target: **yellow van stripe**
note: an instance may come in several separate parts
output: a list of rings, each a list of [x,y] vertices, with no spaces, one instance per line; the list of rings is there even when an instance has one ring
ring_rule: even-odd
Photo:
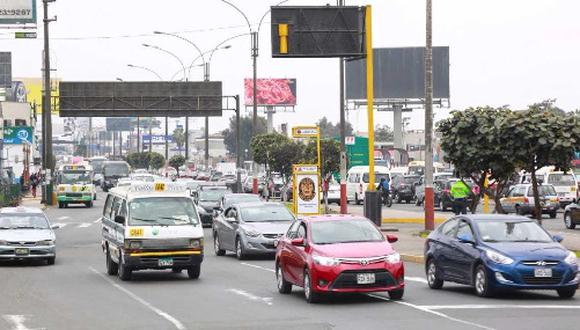
[[[161,256],[182,255],[197,255],[201,254],[201,251],[165,251],[163,252],[141,252],[131,253],[130,256],[140,257],[143,256]]]

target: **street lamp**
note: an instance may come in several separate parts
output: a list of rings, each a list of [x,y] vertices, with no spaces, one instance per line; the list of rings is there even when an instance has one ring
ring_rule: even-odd
[[[179,62],[182,67],[184,74],[184,78],[187,82],[187,78],[185,75],[185,66],[182,60],[175,54],[165,49],[155,45],[151,45],[147,44],[143,43],[145,44],[142,44],[143,47],[155,49],[170,55],[171,56],[175,58]]]
[[[224,50],[229,49],[233,46],[229,45],[226,45],[226,46],[214,48],[207,51],[203,52],[203,56],[209,53],[211,53],[208,63],[211,62],[211,57],[216,50]],[[204,70],[207,69],[205,63],[201,64],[195,64],[196,61],[201,58],[201,54],[194,59],[189,67],[185,67],[189,72],[194,67],[204,67]],[[181,72],[181,70],[176,72],[172,75],[171,81],[172,80],[174,80],[177,75]],[[204,71],[204,79],[206,75],[206,72]],[[227,40],[231,40],[231,37],[230,39]]]
[[[127,64],[127,66],[131,68],[135,68],[147,71],[157,76],[157,78],[161,81],[163,81],[163,78],[156,72],[146,67],[131,64]]]
[[[117,77],[116,80],[120,82],[121,82],[125,81],[121,78]]]
[[[153,32],[154,34],[172,36],[176,38],[180,39],[188,43],[194,47],[200,55],[201,56],[204,63],[205,63],[204,53],[202,53],[200,49],[195,43],[188,39],[183,37],[176,34],[165,32],[159,31],[155,31]],[[187,74],[188,79],[190,77],[190,73],[191,65]],[[185,66],[184,65],[184,69],[183,73],[185,77],[186,70]]]

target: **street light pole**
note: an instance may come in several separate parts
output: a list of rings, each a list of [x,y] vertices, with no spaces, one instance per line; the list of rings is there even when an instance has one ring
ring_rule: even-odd
[[[49,19],[48,16],[48,4],[56,0],[43,0],[43,9],[44,15],[43,19],[44,27],[44,99],[42,103],[43,108],[42,115],[44,132],[43,130],[43,170],[48,178],[48,174],[53,175],[52,146],[52,134],[51,111],[51,93],[50,62],[49,31],[49,23],[57,20],[56,17]],[[52,185],[51,181],[46,182],[45,189],[43,189],[43,201],[45,201],[47,205],[52,205]]]
[[[347,192],[346,185],[347,163],[345,142],[346,134],[345,109],[344,80],[344,59],[342,56],[339,60],[339,77],[340,99],[339,103],[340,109],[340,175],[341,179],[340,184],[340,214],[347,214]],[[345,0],[339,0],[338,6],[345,6]]]
[[[426,36],[425,59],[425,230],[432,231],[434,228],[434,203],[433,180],[433,154],[432,141],[433,131],[433,104],[432,100],[433,96],[433,90],[432,86],[433,82],[432,72],[433,68],[432,61],[432,0],[426,0]]]

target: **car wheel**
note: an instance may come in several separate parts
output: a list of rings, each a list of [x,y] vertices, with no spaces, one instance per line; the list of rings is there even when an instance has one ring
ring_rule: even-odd
[[[119,265],[112,260],[109,250],[107,246],[106,257],[106,271],[108,275],[118,275]]]
[[[516,215],[524,215],[519,205],[516,205],[515,207],[515,211]]]
[[[421,206],[421,200],[417,197],[415,197],[415,206]]]
[[[488,277],[487,271],[484,265],[477,265],[474,276],[475,280],[474,281],[474,285],[476,294],[481,297],[489,297],[493,295],[493,290],[490,285]]]
[[[308,303],[316,303],[320,301],[320,294],[316,292],[313,290],[310,275],[308,270],[304,270],[304,292],[305,298]]]
[[[46,259],[47,263],[47,265],[54,265],[55,263],[55,261],[56,257],[50,257]]]
[[[551,211],[549,215],[551,219],[555,219],[557,216],[557,212],[555,211],[552,212]]]
[[[97,200],[97,194],[95,193],[93,197],[93,200]]]
[[[86,202],[85,204],[87,208],[92,208],[93,206],[93,202],[92,201],[90,202]]]
[[[235,246],[236,252],[236,256],[238,260],[243,260],[246,258],[246,254],[245,254],[243,245],[240,240],[238,236],[236,239]]]
[[[61,202],[58,202],[58,208],[62,209],[64,206],[65,205]]]
[[[406,199],[406,203],[409,204],[411,203],[411,199]]]
[[[283,276],[283,272],[282,267],[278,264],[276,264],[276,274],[277,286],[279,293],[283,294],[287,294],[291,293],[292,289],[292,285],[291,283],[286,281]]]
[[[216,256],[224,256],[226,252],[225,250],[221,249],[220,248],[220,244],[219,240],[218,235],[217,233],[214,233],[214,249]]]
[[[130,281],[132,276],[132,270],[129,266],[125,265],[124,256],[123,257],[122,253],[119,261],[118,274],[119,278],[123,281]]]
[[[403,203],[402,202],[402,200],[398,193],[395,193],[394,199],[395,199],[397,204]]]
[[[357,205],[361,205],[361,201],[358,197],[358,195],[359,194],[355,193],[355,204]]]
[[[192,266],[188,268],[187,269],[188,277],[191,279],[198,279],[200,275],[201,271],[201,265],[199,264],[197,265]]]
[[[576,225],[572,220],[570,213],[565,213],[564,218],[564,223],[566,228],[569,229],[575,229]]]
[[[388,291],[389,297],[392,300],[400,300],[403,298],[404,292],[404,288],[401,288],[399,289]]]
[[[557,289],[557,292],[560,298],[567,299],[573,298],[574,297],[577,290],[577,287],[575,286],[573,287],[572,287]]]
[[[433,289],[440,289],[443,287],[444,281],[438,278],[437,273],[437,267],[434,259],[430,259],[427,264],[426,271],[427,282],[430,288]]]

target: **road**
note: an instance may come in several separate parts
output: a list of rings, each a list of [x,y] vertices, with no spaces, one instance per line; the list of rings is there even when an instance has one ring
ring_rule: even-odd
[[[104,195],[100,194],[94,208],[47,209],[52,222],[62,226],[57,232],[58,256],[54,267],[35,263],[1,263],[0,329],[18,330],[37,329],[337,329],[427,329],[577,329],[580,299],[560,300],[554,292],[532,292],[510,293],[500,298],[484,299],[476,297],[469,288],[456,285],[446,285],[442,291],[431,291],[425,284],[422,265],[407,263],[407,285],[404,300],[397,302],[389,301],[386,294],[342,296],[328,297],[322,304],[310,305],[304,301],[301,289],[295,288],[291,295],[281,295],[277,293],[274,277],[272,260],[256,259],[240,262],[230,254],[224,257],[215,257],[211,241],[211,233],[206,229],[206,255],[200,280],[189,280],[185,273],[173,274],[168,271],[151,271],[135,272],[133,282],[124,282],[105,274],[104,257],[100,249],[100,224],[98,220]]]

